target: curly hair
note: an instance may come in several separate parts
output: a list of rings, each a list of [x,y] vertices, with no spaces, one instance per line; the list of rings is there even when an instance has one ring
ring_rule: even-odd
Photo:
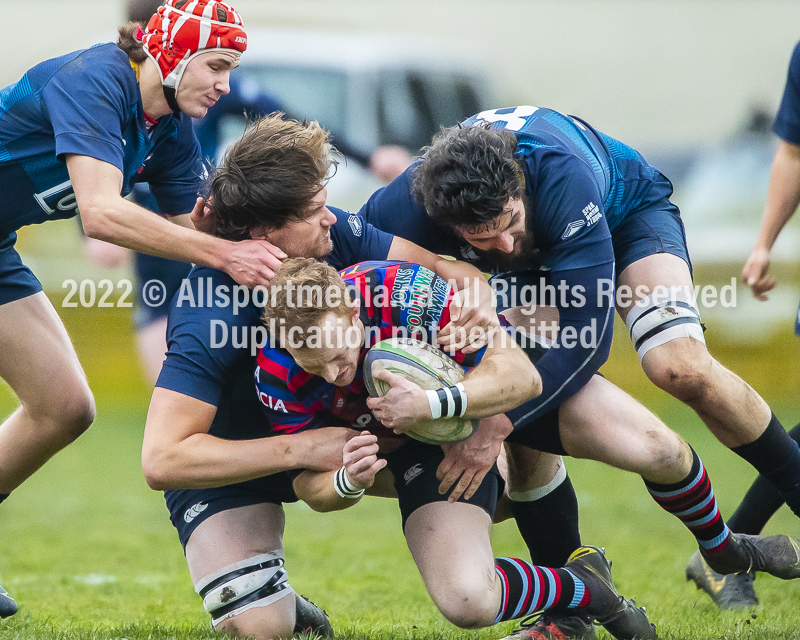
[[[243,135],[227,152],[222,163],[212,174],[207,190],[207,202],[216,219],[216,235],[225,239],[237,241],[250,238],[251,231],[259,229],[277,230],[289,223],[305,219],[312,200],[322,190],[331,170],[336,164],[332,158],[333,148],[329,140],[329,133],[316,122],[300,122],[284,118],[282,113],[274,113],[254,121]]]
[[[425,208],[429,216],[439,223],[450,227],[494,227],[498,217],[503,214],[509,199],[522,197],[524,190],[524,178],[514,157],[517,141],[513,132],[476,126],[466,127],[457,126],[443,130],[435,136],[430,146],[423,149],[426,153],[415,173],[412,185],[414,196]]]

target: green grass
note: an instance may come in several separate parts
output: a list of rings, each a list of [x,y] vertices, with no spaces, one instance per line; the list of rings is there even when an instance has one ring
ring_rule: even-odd
[[[136,373],[129,339],[124,337],[127,317],[114,310],[98,319],[78,311],[66,318],[98,398],[98,420],[89,432],[48,464],[0,507],[0,581],[21,602],[20,614],[0,623],[0,639],[80,640],[119,638],[150,640],[212,638],[208,618],[192,588],[182,552],[161,496],[146,487],[138,464],[148,392]],[[646,606],[663,639],[763,640],[800,638],[800,580],[789,584],[761,574],[755,584],[762,605],[748,612],[722,613],[683,579],[684,564],[695,547],[687,530],[653,503],[638,478],[592,462],[567,462],[579,497],[584,542],[606,546],[620,591]],[[327,609],[340,638],[347,640],[497,638],[512,630],[513,623],[479,632],[461,632],[444,621],[428,598],[401,536],[399,511],[392,501],[369,498],[348,511],[321,516],[300,505],[287,505],[286,554],[291,584]],[[720,447],[686,408],[645,386],[629,344],[617,344],[605,374],[638,395],[646,388],[648,404],[695,446],[708,467],[724,514],[730,514],[754,476],[749,466]],[[525,556],[525,550],[512,522],[495,526],[492,536],[496,554]],[[784,507],[768,526],[768,532],[800,533],[797,520]],[[769,397],[789,426],[800,417],[800,406],[781,394]],[[10,394],[0,391],[0,415],[5,415],[15,406]]]

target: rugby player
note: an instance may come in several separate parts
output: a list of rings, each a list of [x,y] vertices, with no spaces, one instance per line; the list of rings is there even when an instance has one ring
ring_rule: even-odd
[[[256,375],[259,396],[276,433],[291,433],[349,422],[383,436],[386,428],[403,431],[420,421],[435,417],[425,392],[400,376],[382,371],[376,376],[393,387],[383,398],[367,399],[360,368],[367,349],[378,340],[423,326],[423,337],[435,343],[435,327],[447,323],[438,300],[437,281],[413,265],[364,264],[345,269],[338,279],[331,267],[309,260],[287,260],[273,283],[273,292],[263,316],[270,327],[300,328],[300,338],[293,344],[291,334],[279,345],[274,330],[259,357]],[[736,536],[730,532],[717,508],[710,480],[697,454],[682,439],[636,401],[598,375],[563,404],[558,421],[541,421],[525,432],[529,447],[595,460],[640,474],[655,502],[681,520],[697,540],[702,557],[723,574],[758,568],[784,579],[800,578],[800,565],[788,562],[786,554],[797,546],[789,536]],[[433,524],[444,521],[452,500],[438,491],[435,471],[445,456],[436,448],[429,459],[400,455],[411,450],[403,446],[396,455],[389,447],[387,459],[406,520],[422,499],[440,504],[420,515],[408,544],[435,602],[448,598],[454,586],[440,581],[444,570],[437,562],[443,555],[440,549],[430,550],[424,541]],[[520,379],[519,372],[498,370],[465,378],[467,412],[483,418],[508,409],[515,397],[508,381]],[[329,331],[334,320],[356,335],[334,349],[317,337],[320,326]],[[345,294],[315,298],[295,292],[312,292],[315,282],[325,292],[353,285],[356,305],[332,304],[329,300],[343,300]],[[334,484],[319,479],[326,474],[310,474],[316,478],[311,489],[295,480],[298,496],[305,497],[319,489],[330,498]],[[593,616],[556,607],[546,616],[581,621],[588,627]],[[426,489],[415,486],[413,499],[403,498],[411,478],[421,468],[431,469],[424,481]],[[422,322],[409,310],[414,293],[430,299]],[[465,544],[464,557],[450,556],[456,567],[476,565],[471,542]],[[465,361],[469,366],[487,357],[485,347]],[[514,637],[536,637],[537,628],[531,624]],[[470,505],[486,492],[483,484],[467,498]],[[446,534],[451,537],[464,523],[461,517]],[[474,598],[452,596],[454,603],[474,603]],[[520,325],[517,309],[507,311],[506,316]],[[370,460],[371,476],[384,465]],[[447,619],[458,619],[458,615],[441,608]],[[616,636],[614,622],[606,628]],[[377,420],[374,428],[367,406]],[[477,407],[472,402],[473,395],[479,393]]]
[[[262,638],[289,637],[293,631],[310,627],[329,634],[331,628],[320,612],[295,596],[286,578],[282,540],[284,517],[282,503],[296,500],[286,470],[298,468],[333,470],[342,466],[342,450],[350,430],[333,429],[271,439],[252,386],[258,343],[266,339],[258,305],[228,273],[197,265],[173,301],[168,324],[168,352],[151,400],[145,431],[142,463],[149,486],[164,491],[173,524],[184,547],[191,577],[218,631]],[[323,258],[338,268],[366,260],[411,260],[425,265],[447,279],[472,282],[478,272],[471,266],[444,260],[404,240],[379,231],[356,216],[326,206],[325,180],[332,166],[328,134],[317,124],[282,119],[279,114],[259,119],[229,151],[211,181],[203,223],[215,228],[216,236],[233,242],[264,237],[287,255]],[[492,292],[485,280],[469,297],[473,306],[452,304],[449,316],[466,329],[498,323],[492,308]],[[241,593],[241,582],[254,581],[254,591]],[[237,593],[222,606],[219,593]]]
[[[275,434],[302,434],[340,425],[365,430],[344,446],[344,465],[337,471],[300,473],[293,483],[298,496],[320,512],[352,506],[372,484],[376,473],[386,466],[393,476],[408,546],[431,596],[443,615],[456,626],[473,629],[529,615],[541,609],[575,610],[604,622],[616,638],[655,638],[655,631],[640,608],[617,596],[603,552],[591,547],[580,548],[562,569],[541,568],[516,558],[493,558],[488,530],[503,483],[495,465],[470,498],[451,502],[439,492],[436,471],[445,456],[441,447],[394,435],[388,428],[399,421],[384,418],[399,410],[405,418],[430,419],[435,416],[425,392],[411,382],[383,370],[374,376],[390,384],[391,408],[367,396],[363,378],[363,360],[370,346],[391,336],[416,337],[435,345],[435,335],[449,323],[448,306],[453,293],[447,283],[424,267],[411,263],[368,262],[344,269],[340,276],[332,266],[312,259],[287,259],[271,285],[270,304],[264,308],[264,321],[270,328],[270,340],[259,353],[256,380],[258,396]],[[455,350],[455,361],[472,369],[460,384],[450,388],[451,407],[438,406],[440,412],[483,419],[513,408],[541,393],[539,374],[524,353],[502,329],[495,329],[489,344],[470,354]]]
[[[118,43],[107,43],[42,62],[25,73],[22,79],[0,91],[0,185],[4,194],[0,231],[0,376],[10,385],[22,405],[0,427],[0,503],[46,461],[87,429],[95,416],[95,403],[78,359],[60,319],[31,270],[23,264],[15,248],[17,230],[26,225],[75,216],[79,208],[87,235],[147,253],[220,267],[242,284],[266,283],[280,262],[264,242],[231,243],[182,226],[191,226],[190,218],[205,171],[190,119],[201,118],[228,89],[229,75],[248,45],[241,18],[228,3],[215,0],[169,0],[150,21],[147,31],[138,35],[134,25],[121,28]],[[163,211],[174,216],[178,224],[171,224],[123,198],[137,181],[150,183]],[[0,616],[11,615],[17,605],[0,593]],[[46,375],[56,375],[60,383],[54,388],[45,384]]]
[[[749,462],[778,489],[793,511],[800,515],[800,450],[762,399],[746,382],[714,360],[706,349],[696,302],[691,294],[691,267],[679,211],[669,200],[672,184],[636,151],[579,120],[549,109],[524,106],[485,111],[436,137],[426,156],[386,188],[375,193],[360,213],[367,222],[439,253],[458,256],[495,273],[500,302],[513,307],[526,289],[534,292],[533,302],[556,304],[562,333],[537,364],[543,380],[543,394],[512,413],[513,441],[524,442],[528,426],[542,420],[558,420],[560,405],[584,386],[608,357],[615,306],[625,322],[646,374],[655,384],[692,407],[720,441]],[[537,533],[524,525],[544,519],[561,521],[545,534],[562,555],[578,544],[577,517],[552,519],[547,513],[574,511],[576,504],[571,486],[562,481],[537,504],[538,493],[513,503],[523,537],[535,541]],[[594,328],[598,340],[565,347],[564,329],[574,336]],[[556,295],[543,296],[547,284]],[[509,491],[513,498],[517,490],[512,481]]]
[[[795,47],[790,61],[786,85],[773,128],[780,141],[772,163],[766,202],[756,243],[742,270],[742,279],[757,300],[767,301],[767,294],[778,284],[769,271],[772,247],[784,226],[794,214],[800,202],[800,42]],[[736,608],[759,604],[752,583],[755,575],[742,575],[721,576],[712,571],[700,558],[693,556],[687,568],[687,578],[693,580],[720,608]],[[782,495],[767,478],[760,475],[728,522],[733,531],[754,534],[759,534],[773,514],[785,503]],[[800,423],[788,431],[793,440],[800,442]],[[800,308],[795,323],[795,334],[800,336]]]

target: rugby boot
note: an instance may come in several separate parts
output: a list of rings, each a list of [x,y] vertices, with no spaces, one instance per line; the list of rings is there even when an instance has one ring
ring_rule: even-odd
[[[721,609],[740,609],[758,605],[759,601],[755,593],[753,585],[756,575],[755,573],[747,573],[723,575],[712,570],[703,559],[698,550],[692,556],[686,568],[686,580],[694,582],[698,590],[702,590],[710,596],[715,605]]]
[[[294,635],[305,633],[314,633],[323,638],[335,638],[334,632],[329,620],[326,612],[308,599],[299,594],[295,593],[296,609],[296,623],[293,632]]]
[[[763,571],[781,579],[788,580],[800,577],[800,543],[787,535],[762,536],[732,533],[726,546],[719,553],[709,554],[700,549],[701,554],[710,568],[717,573],[725,575],[733,573]]]
[[[611,565],[600,548],[589,546],[582,546],[572,553],[564,567],[584,582],[590,594],[590,603],[580,612],[593,616],[597,624],[601,625],[618,640],[657,640],[656,627],[648,621],[644,608],[636,606],[633,600],[626,599],[619,595],[613,583],[611,572]]]
[[[1,585],[0,588],[0,618],[5,618],[13,615],[17,613],[18,607],[16,602],[5,590]]]
[[[501,640],[595,640],[596,636],[592,617],[578,613],[549,610],[545,611],[523,619],[520,623],[520,628]]]

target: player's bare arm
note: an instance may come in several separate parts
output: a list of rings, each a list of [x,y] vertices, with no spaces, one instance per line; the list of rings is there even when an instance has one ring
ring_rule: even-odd
[[[342,452],[343,466],[335,472],[304,471],[294,480],[294,488],[297,496],[317,512],[326,512],[340,510],[350,507],[359,501],[365,490],[372,487],[377,473],[387,465],[386,460],[377,458],[378,440],[376,436],[366,431],[350,439],[344,446]],[[314,431],[328,431],[328,427]]]
[[[109,163],[87,156],[68,154],[66,160],[86,235],[144,253],[208,266],[224,271],[241,284],[252,286],[260,284],[267,285],[280,265],[280,259],[272,253],[275,249],[272,245],[259,241],[230,242],[175,225],[127,200],[120,195],[123,177],[121,171]]]
[[[336,470],[342,466],[342,448],[352,435],[352,430],[343,428],[321,429],[288,436],[277,436],[246,440],[227,440],[213,436],[208,433],[217,410],[216,406],[171,390],[156,387],[152,397],[145,429],[142,458],[143,469],[149,486],[153,489],[215,487],[244,481],[292,469]]]
[[[800,146],[781,140],[772,164],[766,203],[756,244],[742,271],[742,279],[751,289],[754,298],[762,301],[767,300],[766,293],[775,288],[776,282],[769,272],[772,247],[781,231],[796,210],[800,202]]]

